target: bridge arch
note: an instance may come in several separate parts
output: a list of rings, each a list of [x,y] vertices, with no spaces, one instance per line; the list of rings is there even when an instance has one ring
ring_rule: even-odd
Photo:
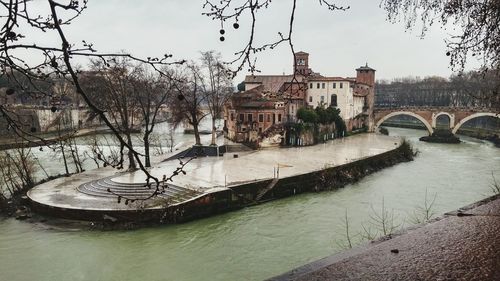
[[[383,122],[392,117],[400,115],[408,115],[416,118],[424,124],[430,134],[431,134],[433,133],[433,129],[431,125],[426,119],[419,115],[415,113],[408,111],[395,111],[397,112],[392,112],[386,115],[379,120],[376,124],[376,128],[378,128]]]
[[[432,119],[432,128],[436,128],[437,124],[437,120],[439,116],[444,115],[448,116],[449,120],[449,128],[452,129],[455,123],[455,118],[454,114],[451,114],[447,112],[443,112],[443,111],[436,114],[433,114]]]
[[[459,123],[455,125],[452,131],[453,134],[457,134],[456,133],[462,125],[468,121],[478,117],[489,116],[493,117],[500,118],[500,113],[482,112],[484,113],[475,113],[462,119]]]

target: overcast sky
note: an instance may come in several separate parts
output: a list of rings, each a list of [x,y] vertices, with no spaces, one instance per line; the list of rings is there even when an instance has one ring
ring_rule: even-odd
[[[330,11],[315,0],[299,0],[293,37],[296,51],[304,51],[310,54],[309,66],[315,71],[327,76],[354,76],[356,68],[366,63],[377,70],[376,79],[391,79],[396,77],[437,75],[448,77],[451,73],[444,40],[448,34],[436,25],[429,31],[424,39],[419,39],[420,29],[409,32],[405,31],[403,24],[392,24],[386,21],[386,14],[379,6],[379,0],[359,0],[347,1],[351,8],[347,11]],[[239,21],[241,28],[234,30],[230,22],[226,28],[226,38],[224,42],[219,41],[220,23],[201,15],[203,0],[192,0],[142,1],[118,0],[94,1],[90,0],[86,11],[66,31],[71,42],[79,42],[83,39],[93,43],[100,52],[111,52],[124,50],[139,56],[161,56],[166,53],[172,53],[175,58],[194,60],[199,59],[199,51],[212,50],[220,51],[226,60],[234,58],[233,53],[244,47],[248,39],[250,22],[244,18]],[[287,32],[291,1],[280,0],[272,2],[269,8],[258,12],[257,42],[270,42],[276,39],[278,30]],[[292,58],[289,48],[283,47],[258,54],[258,68],[262,70],[262,74],[275,74],[290,73],[292,68]],[[31,39],[51,43],[58,42],[56,37],[45,34],[32,34]],[[246,73],[240,73],[234,83],[241,81]],[[39,1],[40,5],[46,5],[44,1]]]

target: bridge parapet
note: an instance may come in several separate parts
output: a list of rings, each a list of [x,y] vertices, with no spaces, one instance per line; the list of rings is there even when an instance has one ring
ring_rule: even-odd
[[[454,135],[463,124],[472,119],[479,117],[488,116],[500,118],[500,114],[490,108],[478,107],[473,108],[461,107],[428,107],[379,107],[374,109],[374,114],[375,128],[377,128],[386,120],[394,116],[403,115],[411,116],[421,121],[425,126],[430,134],[433,133],[437,125],[437,119],[439,116],[446,115],[449,120],[449,129]]]
[[[440,107],[436,106],[403,106],[401,107],[376,107],[375,106],[374,111],[409,111],[407,110],[414,111],[432,111],[439,112],[437,111],[450,112],[460,111],[467,112],[495,112],[495,109],[491,108],[483,107],[456,107],[444,106]]]

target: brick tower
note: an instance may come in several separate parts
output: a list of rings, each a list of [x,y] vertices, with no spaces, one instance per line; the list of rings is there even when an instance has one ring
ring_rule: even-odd
[[[356,69],[357,74],[356,79],[356,83],[361,83],[369,86],[368,93],[366,97],[366,104],[367,108],[366,112],[368,116],[367,125],[370,132],[373,132],[375,127],[374,120],[374,116],[373,112],[374,108],[375,83],[375,69],[371,68],[367,64],[364,66],[362,66]]]
[[[305,52],[300,51],[295,53],[295,61],[293,66],[295,69],[294,73],[299,74],[305,76],[309,75],[311,73],[311,69],[309,68],[308,61],[309,54]]]

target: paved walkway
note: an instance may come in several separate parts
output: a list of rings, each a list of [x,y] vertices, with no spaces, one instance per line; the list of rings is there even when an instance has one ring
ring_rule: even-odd
[[[496,196],[463,208],[458,212],[450,213],[431,223],[410,230],[387,241],[377,242],[317,261],[272,279],[273,280],[406,280],[500,280],[500,197]]]
[[[234,153],[227,153],[222,157],[205,157],[195,159],[184,168],[187,174],[174,177],[172,190],[179,189],[170,196],[166,195],[143,202],[138,201],[134,204],[125,205],[117,203],[116,196],[105,196],[104,191],[110,188],[117,192],[127,192],[128,187],[139,189],[140,196],[144,196],[148,191],[144,189],[145,176],[141,171],[117,174],[117,171],[111,168],[98,169],[71,176],[67,178],[60,178],[40,185],[32,189],[28,194],[31,200],[41,204],[61,208],[89,210],[131,210],[139,206],[134,205],[141,203],[141,208],[162,208],[165,204],[165,196],[169,198],[179,197],[188,200],[201,194],[223,189],[229,186],[249,182],[274,178],[274,170],[280,167],[280,178],[306,173],[323,169],[327,166],[336,166],[385,152],[394,149],[400,142],[399,138],[391,137],[378,134],[362,134],[343,139],[335,140],[320,145],[296,148],[269,149],[256,151],[237,153],[238,157],[234,158]],[[164,175],[169,176],[179,165],[177,160],[156,163],[150,171],[153,175],[161,179]]]

